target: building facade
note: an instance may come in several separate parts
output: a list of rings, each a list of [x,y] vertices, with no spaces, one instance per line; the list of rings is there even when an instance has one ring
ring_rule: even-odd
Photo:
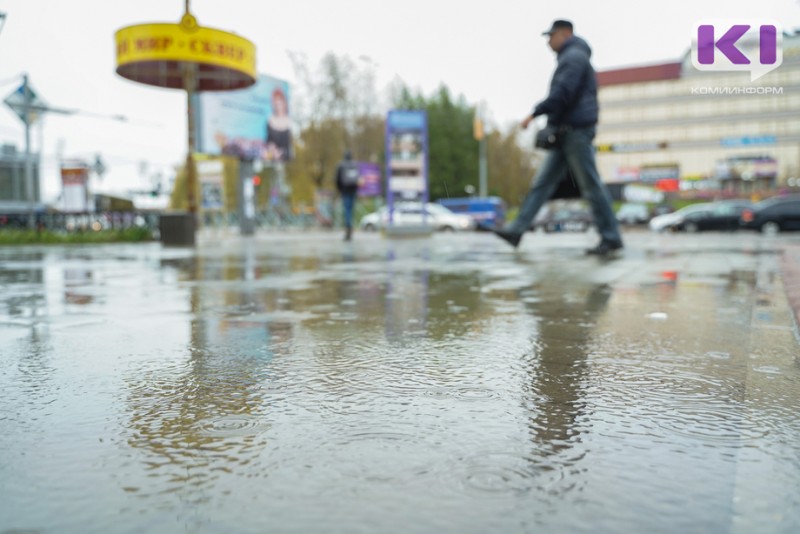
[[[783,64],[752,83],[747,72],[708,72],[695,70],[689,53],[680,61],[655,65],[631,67],[598,72],[600,116],[596,141],[598,166],[603,177],[608,183],[637,183],[668,191],[688,191],[739,194],[754,194],[789,187],[800,187],[800,34],[783,35]]]
[[[39,159],[36,154],[31,155],[31,178],[32,194],[28,194],[28,182],[25,169],[26,157],[25,153],[18,151],[14,145],[3,145],[0,149],[0,214],[27,213],[31,208],[32,202],[37,210],[42,209],[41,202],[39,171]]]

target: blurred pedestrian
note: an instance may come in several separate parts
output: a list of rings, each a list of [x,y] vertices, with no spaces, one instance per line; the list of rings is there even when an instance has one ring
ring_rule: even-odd
[[[536,105],[532,113],[520,123],[524,130],[535,117],[547,115],[547,128],[554,133],[555,146],[550,148],[546,157],[536,174],[531,187],[522,204],[517,218],[507,226],[493,232],[516,248],[539,210],[551,197],[568,173],[577,183],[582,195],[590,202],[596,226],[601,239],[598,245],[585,251],[589,254],[606,255],[622,248],[623,244],[609,194],[597,171],[592,141],[595,136],[598,117],[597,82],[594,70],[590,62],[591,49],[584,39],[574,35],[572,22],[557,19],[543,35],[547,35],[550,48],[557,54],[557,66],[553,75],[548,97]]]
[[[352,160],[352,155],[350,151],[345,151],[344,158],[338,165],[336,177],[336,186],[342,200],[345,230],[345,235],[344,239],[348,241],[352,239],[353,214],[360,178],[360,170],[357,163]]]

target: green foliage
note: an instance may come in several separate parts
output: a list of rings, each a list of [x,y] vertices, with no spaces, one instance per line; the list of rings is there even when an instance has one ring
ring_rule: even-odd
[[[74,232],[57,232],[46,230],[39,231],[33,230],[4,229],[0,231],[0,245],[53,244],[73,244],[152,241],[153,237],[152,230],[142,227],[119,230],[84,231]]]
[[[404,87],[400,90],[394,103],[396,109],[419,109],[427,111],[428,123],[429,155],[428,168],[429,192],[431,199],[465,196],[465,186],[470,185],[477,186],[478,174],[479,146],[473,135],[473,121],[475,110],[473,106],[468,105],[462,95],[454,100],[446,86],[442,85],[430,98],[426,99],[420,93],[412,94],[408,88]]]
[[[479,185],[479,142],[473,138],[473,124],[475,107],[468,104],[461,96],[454,100],[448,88],[443,85],[428,99],[418,92],[413,92],[405,86],[396,89],[393,104],[397,109],[418,109],[427,111],[429,126],[429,191],[432,199],[466,196],[465,189],[470,184],[477,192]],[[488,195],[502,197],[510,207],[518,205],[527,192],[535,169],[532,150],[522,147],[519,138],[519,130],[512,126],[506,133],[493,129],[486,129],[484,141],[487,145]]]
[[[297,82],[293,90],[292,114],[299,129],[295,137],[295,159],[287,165],[287,177],[291,186],[293,203],[313,204],[317,192],[335,189],[335,172],[345,150],[350,150],[356,160],[371,161],[383,166],[385,159],[385,120],[387,108],[426,110],[428,119],[429,158],[428,163],[429,192],[431,199],[466,196],[465,187],[479,188],[479,143],[473,136],[474,105],[470,105],[463,96],[455,97],[444,83],[429,98],[396,80],[389,89],[389,106],[380,106],[375,85],[375,65],[367,58],[353,59],[328,53],[314,69],[303,54],[291,54]],[[528,189],[534,170],[532,151],[520,145],[517,129],[511,128],[506,134],[486,126],[485,140],[487,152],[489,194],[500,196],[511,206],[518,205]]]
[[[292,189],[292,199],[294,203],[313,203],[316,190],[335,190],[335,171],[346,149],[351,151],[355,160],[382,163],[384,147],[384,119],[378,106],[375,88],[375,65],[365,57],[356,61],[347,56],[340,56],[330,53],[323,57],[316,69],[310,68],[307,58],[299,54],[292,54],[293,65],[298,82],[296,88],[292,113],[299,127],[299,134],[295,138],[295,159],[287,165],[287,173]]]
[[[536,170],[536,166],[531,149],[527,149],[522,146],[519,139],[519,130],[511,127],[506,134],[494,129],[486,134],[488,167],[489,178],[488,182],[490,195],[501,196],[508,206],[518,206],[527,193]]]

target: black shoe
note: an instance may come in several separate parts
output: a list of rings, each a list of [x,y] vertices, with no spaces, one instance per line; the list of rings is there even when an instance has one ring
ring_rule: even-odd
[[[593,255],[603,256],[607,256],[613,252],[619,250],[623,248],[623,243],[620,241],[612,241],[602,240],[596,247],[592,248],[586,250],[586,254]]]
[[[502,229],[493,229],[492,232],[499,237],[509,243],[512,247],[517,248],[521,239],[522,234]]]

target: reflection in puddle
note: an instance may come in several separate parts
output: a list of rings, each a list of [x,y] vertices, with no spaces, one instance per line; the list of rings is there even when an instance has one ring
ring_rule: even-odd
[[[581,236],[567,236],[511,254],[487,235],[434,236],[432,240],[393,241],[362,235],[343,252],[340,241],[311,235],[220,242],[196,251],[170,251],[159,246],[53,249],[18,260],[0,252],[0,374],[1,474],[10,482],[0,493],[11,527],[63,532],[123,530],[223,532],[294,531],[468,532],[589,531],[727,531],[735,521],[786,532],[799,525],[800,366],[774,254],[711,249],[678,248],[601,263],[583,257]]]

